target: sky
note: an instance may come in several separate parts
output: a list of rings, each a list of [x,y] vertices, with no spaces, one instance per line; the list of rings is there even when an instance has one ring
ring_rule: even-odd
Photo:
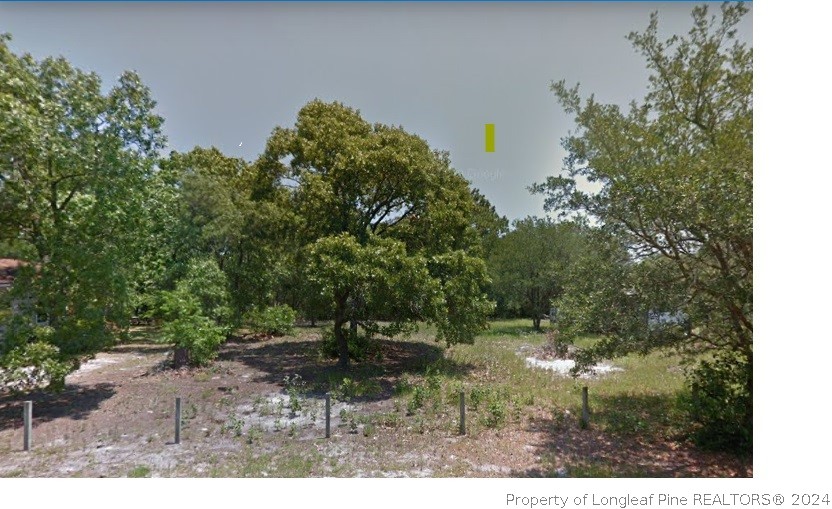
[[[561,110],[549,86],[562,78],[603,102],[624,104],[644,96],[648,79],[644,62],[625,38],[629,32],[646,28],[650,11],[659,11],[660,31],[667,35],[689,31],[692,2],[648,3],[309,3],[49,3],[0,3],[0,32],[12,33],[11,49],[41,57],[63,54],[75,67],[99,73],[108,89],[123,70],[135,69],[154,94],[171,150],[186,151],[196,146],[215,146],[228,155],[256,160],[275,126],[292,127],[299,109],[311,99],[336,100],[358,109],[367,121],[398,125],[426,139],[432,148],[449,151],[454,166],[487,196],[500,214],[512,219],[543,214],[543,196],[529,194],[528,186],[560,171],[564,154],[559,141],[574,126],[572,117]],[[495,123],[495,152],[485,152],[484,126]],[[739,27],[739,39],[752,43],[751,12]]]

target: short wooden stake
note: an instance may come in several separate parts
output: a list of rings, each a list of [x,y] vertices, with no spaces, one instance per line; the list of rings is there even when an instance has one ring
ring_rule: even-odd
[[[331,397],[328,392],[325,397],[325,434],[326,438],[330,438],[330,417],[331,401]]]
[[[24,420],[24,451],[30,451],[32,446],[32,401],[25,401],[24,404],[23,416]]]
[[[466,435],[465,410],[465,395],[464,391],[460,391],[460,427],[459,431],[461,435]]]
[[[174,418],[175,422],[175,435],[174,444],[180,444],[181,438],[181,398],[176,396],[175,403],[175,414]]]
[[[589,416],[588,393],[588,387],[582,387],[582,426],[585,428],[589,427]]]

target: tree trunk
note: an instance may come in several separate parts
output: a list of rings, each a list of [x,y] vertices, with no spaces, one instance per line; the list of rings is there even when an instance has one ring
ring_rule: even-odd
[[[177,369],[184,367],[188,365],[190,361],[190,353],[188,349],[183,347],[176,347],[174,350],[174,368]]]
[[[753,352],[748,348],[745,353],[748,364],[748,371],[746,381],[745,379],[746,390],[748,394],[748,398],[746,401],[744,425],[747,430],[751,432],[753,429]]]
[[[540,331],[541,329],[540,325],[541,323],[541,319],[539,316],[535,316],[533,319],[533,326],[536,331]]]
[[[345,368],[349,366],[349,358],[348,339],[342,327],[343,321],[335,320],[335,336],[339,354],[339,366]]]
[[[343,326],[346,321],[345,315],[346,305],[346,297],[338,299],[335,312],[334,328],[335,337],[339,355],[339,366],[345,368],[349,366],[349,359],[348,338],[344,333]]]

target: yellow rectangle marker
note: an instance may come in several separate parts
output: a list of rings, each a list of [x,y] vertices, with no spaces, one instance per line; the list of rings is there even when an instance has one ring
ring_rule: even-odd
[[[495,128],[494,124],[485,124],[485,152],[495,152]]]

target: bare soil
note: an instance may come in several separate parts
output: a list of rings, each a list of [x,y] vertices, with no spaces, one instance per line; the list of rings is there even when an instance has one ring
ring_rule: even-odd
[[[60,394],[38,393],[25,397],[34,402],[33,452],[22,452],[22,397],[0,395],[0,476],[47,477],[177,476],[364,477],[525,477],[589,475],[704,476],[728,477],[752,475],[751,464],[731,455],[701,451],[686,443],[611,436],[595,429],[582,430],[571,416],[555,418],[550,410],[531,406],[522,416],[499,429],[476,426],[473,414],[470,433],[460,437],[454,405],[444,405],[429,417],[408,414],[394,395],[399,378],[423,373],[425,366],[444,355],[440,348],[420,341],[383,340],[380,357],[372,363],[343,372],[330,360],[320,358],[318,334],[304,331],[294,337],[237,339],[224,345],[216,362],[208,368],[172,370],[170,347],[147,342],[122,344],[88,362],[68,378],[66,390]],[[324,392],[345,378],[366,380],[375,390],[351,398],[333,399],[330,439],[324,437]],[[183,419],[182,444],[174,445],[173,409],[176,396],[182,397]],[[476,376],[473,366],[456,366],[462,376]]]

